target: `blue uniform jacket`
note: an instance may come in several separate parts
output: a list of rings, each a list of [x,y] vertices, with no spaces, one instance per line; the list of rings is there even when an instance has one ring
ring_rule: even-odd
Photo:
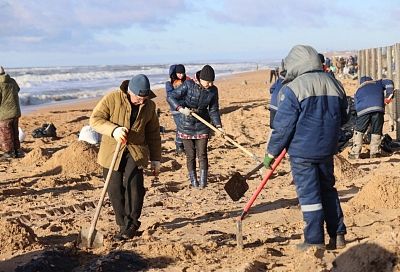
[[[277,81],[271,86],[270,91],[271,96],[269,108],[270,111],[277,111],[278,107],[278,94],[280,89],[282,88],[284,79],[283,77],[279,77]]]
[[[341,125],[347,121],[347,101],[345,91],[338,81],[322,71],[321,64],[317,53],[312,47],[300,45],[293,48],[285,59],[285,63],[287,70],[287,74],[285,78],[285,82],[290,82],[282,88],[279,94],[279,106],[273,122],[274,129],[267,150],[271,155],[278,156],[284,148],[287,148],[289,155],[295,157],[314,160],[322,160],[337,153],[338,138]]]
[[[382,80],[370,81],[366,81],[362,83],[356,92],[354,97],[357,116],[361,116],[368,113],[377,112],[384,112],[384,103],[385,93],[388,98],[393,92],[393,81],[389,79],[380,79]]]

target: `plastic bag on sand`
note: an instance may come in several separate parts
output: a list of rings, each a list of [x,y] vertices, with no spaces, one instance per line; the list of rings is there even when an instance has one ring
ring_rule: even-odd
[[[19,140],[21,144],[25,139],[26,135],[20,127],[18,127],[19,135]]]
[[[101,139],[101,135],[98,133],[88,125],[86,125],[80,131],[78,140],[87,142],[91,144],[96,144],[100,143]]]

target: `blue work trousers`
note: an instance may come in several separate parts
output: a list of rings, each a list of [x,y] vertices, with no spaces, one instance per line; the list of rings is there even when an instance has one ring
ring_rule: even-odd
[[[322,160],[315,160],[292,157],[290,157],[292,173],[294,180],[305,223],[304,236],[305,242],[311,244],[324,244],[324,221],[326,224],[327,232],[331,238],[336,238],[337,234],[346,234],[346,227],[343,221],[343,214],[335,185],[333,156]]]

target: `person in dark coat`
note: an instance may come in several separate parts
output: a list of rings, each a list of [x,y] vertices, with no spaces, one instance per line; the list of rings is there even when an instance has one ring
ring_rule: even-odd
[[[278,94],[283,85],[283,82],[286,74],[286,70],[282,69],[279,74],[279,77],[273,85],[271,86],[270,91],[271,96],[270,101],[269,107],[270,115],[270,128],[273,129],[273,120],[275,116],[276,112],[278,108]]]
[[[186,156],[188,173],[190,182],[193,187],[198,187],[203,188],[207,186],[208,170],[208,164],[207,147],[210,130],[207,126],[190,114],[194,112],[207,121],[211,123],[223,132],[219,109],[218,89],[213,83],[215,79],[215,73],[213,69],[210,65],[205,65],[202,69],[199,75],[199,84],[191,80],[186,80],[183,84],[168,95],[167,99],[170,105],[181,114],[178,123],[178,136],[182,139]],[[198,158],[200,170],[199,181],[197,177],[196,162],[196,157]]]
[[[298,250],[304,250],[312,246],[325,247],[324,240],[324,222],[330,238],[329,243],[330,248],[339,248],[345,246],[346,227],[344,223],[344,218],[335,184],[333,156],[338,151],[338,136],[341,125],[347,121],[347,103],[345,91],[337,81],[322,70],[321,61],[315,49],[309,46],[298,45],[293,47],[284,61],[287,72],[284,83],[288,82],[279,92],[278,108],[273,123],[274,129],[271,136],[264,161],[264,166],[269,167],[273,161],[285,148],[290,156],[291,169],[304,220],[306,225],[304,231],[304,243],[298,245]]]
[[[169,93],[173,92],[175,88],[176,88],[183,84],[184,81],[188,79],[190,80],[190,78],[186,76],[185,66],[181,64],[175,64],[170,66],[169,70],[169,74],[170,80],[165,83],[165,87],[167,95],[168,98],[169,94]],[[180,113],[170,105],[170,109],[174,120],[176,133],[175,139],[176,153],[180,154],[184,152],[184,148],[183,144],[182,139],[179,138],[178,133],[178,128],[177,130],[179,119]]]

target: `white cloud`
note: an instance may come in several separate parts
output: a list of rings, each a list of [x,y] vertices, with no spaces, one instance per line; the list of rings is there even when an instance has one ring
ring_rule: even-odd
[[[0,41],[3,50],[29,47],[32,43],[43,42],[43,46],[50,45],[63,47],[67,45],[91,43],[95,41],[94,37],[96,33],[106,30],[117,31],[135,26],[152,31],[161,30],[180,14],[188,10],[186,0],[157,0],[135,1],[115,0],[111,1],[105,0],[37,0],[33,1],[27,0],[0,0],[0,22],[2,26],[0,30]],[[15,41],[20,41],[19,46],[15,46]]]

